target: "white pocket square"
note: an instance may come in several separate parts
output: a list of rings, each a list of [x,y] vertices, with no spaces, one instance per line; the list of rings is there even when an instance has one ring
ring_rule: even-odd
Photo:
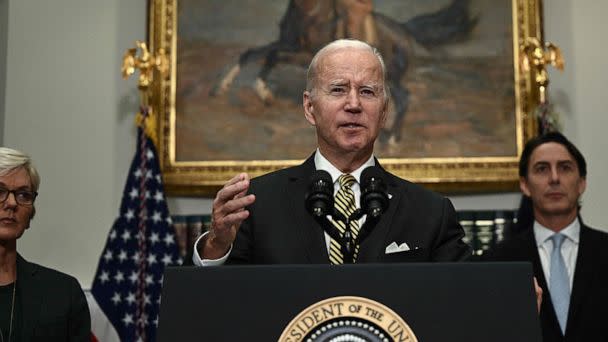
[[[410,249],[410,247],[404,242],[398,246],[396,242],[393,242],[387,246],[385,250],[385,254],[399,253],[400,252],[409,251]]]

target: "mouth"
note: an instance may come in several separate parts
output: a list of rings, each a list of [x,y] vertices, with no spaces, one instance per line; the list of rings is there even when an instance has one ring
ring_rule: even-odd
[[[349,123],[344,123],[339,125],[339,127],[347,129],[355,129],[364,128],[364,126],[360,124],[352,122],[347,122]]]
[[[560,192],[550,192],[545,195],[545,196],[552,199],[560,199],[566,195]]]
[[[16,223],[16,220],[13,218],[5,217],[7,218],[2,218],[0,219],[0,223],[5,224],[12,224]]]

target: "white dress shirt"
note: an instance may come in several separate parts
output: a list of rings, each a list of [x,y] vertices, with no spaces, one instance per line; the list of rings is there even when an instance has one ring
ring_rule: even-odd
[[[315,166],[317,170],[322,170],[326,171],[331,175],[334,185],[334,197],[340,189],[340,185],[338,179],[343,173],[329,162],[317,149],[315,156]],[[375,160],[373,154],[362,166],[350,173],[355,178],[356,182],[351,187],[354,193],[356,207],[360,209],[360,197],[361,193],[360,184],[362,171],[367,167],[375,165]],[[329,253],[331,237],[325,232],[326,247]],[[362,227],[366,217],[365,215],[359,219],[359,227]]]
[[[340,188],[340,185],[338,179],[342,172],[329,162],[321,153],[317,148],[314,158],[315,168],[318,170],[323,170],[328,172],[331,176],[334,183],[334,196]],[[225,255],[219,259],[201,259],[197,247],[200,240],[209,233],[207,232],[198,238],[194,245],[194,250],[192,259],[195,266],[215,266],[224,264],[232,250],[232,245],[226,255]],[[351,173],[351,175],[357,180],[351,187],[355,195],[356,206],[360,208],[360,196],[361,192],[360,185],[360,178],[363,170],[368,167],[375,165],[375,160],[373,154],[365,163]],[[331,239],[327,233],[325,233],[326,247],[328,251]],[[365,215],[358,221],[361,228],[365,220]]]
[[[561,247],[561,253],[564,260],[568,275],[571,291],[573,284],[573,279],[579,246],[580,228],[580,223],[577,217],[570,225],[558,232],[566,236]],[[546,281],[549,287],[551,255],[553,248],[553,244],[550,238],[556,233],[535,221],[533,227],[535,237],[537,245],[538,252]]]

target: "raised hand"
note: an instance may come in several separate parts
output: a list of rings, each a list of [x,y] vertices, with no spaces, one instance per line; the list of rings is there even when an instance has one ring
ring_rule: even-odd
[[[239,228],[241,224],[249,215],[249,211],[244,208],[255,202],[255,195],[251,194],[247,195],[250,182],[250,176],[246,173],[242,173],[229,180],[217,194],[213,202],[210,232],[208,235],[204,244],[199,244],[203,249],[198,252],[205,259],[218,259],[225,255],[234,241]]]

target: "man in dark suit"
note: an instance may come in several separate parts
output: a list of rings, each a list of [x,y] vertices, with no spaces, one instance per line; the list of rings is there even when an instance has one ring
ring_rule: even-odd
[[[34,203],[40,181],[39,175],[28,156],[10,148],[0,147],[0,338],[0,342],[19,341],[91,341],[90,315],[84,294],[76,279],[66,274],[26,261],[16,250],[17,239],[23,235],[35,213]]]
[[[520,190],[532,201],[533,222],[528,222],[519,235],[505,241],[490,253],[489,260],[506,261],[532,261],[534,273],[543,291],[540,319],[544,341],[608,341],[608,331],[605,327],[608,308],[608,234],[588,227],[581,221],[579,200],[586,187],[586,162],[579,150],[562,134],[555,132],[535,137],[526,144],[519,164]]]
[[[331,175],[337,202],[339,197],[353,207],[359,207],[360,184],[362,171],[369,166],[380,166],[373,155],[373,146],[386,119],[388,96],[385,84],[386,72],[382,58],[376,50],[367,44],[356,40],[339,40],[329,44],[318,52],[312,60],[307,77],[307,88],[303,95],[303,104],[306,120],[316,128],[318,147],[317,151],[301,165],[271,173],[252,180],[244,173],[233,178],[218,193],[213,204],[211,231],[200,238],[196,245],[193,262],[198,265],[214,265],[226,262],[266,264],[287,263],[326,263],[339,264],[345,261],[338,245],[305,210],[304,199],[313,171],[322,169]],[[462,260],[470,254],[469,248],[462,240],[464,233],[457,220],[453,207],[448,199],[397,177],[381,169],[381,174],[388,186],[388,208],[356,253],[355,262],[453,261]],[[367,218],[363,217],[355,223],[361,227]]]

